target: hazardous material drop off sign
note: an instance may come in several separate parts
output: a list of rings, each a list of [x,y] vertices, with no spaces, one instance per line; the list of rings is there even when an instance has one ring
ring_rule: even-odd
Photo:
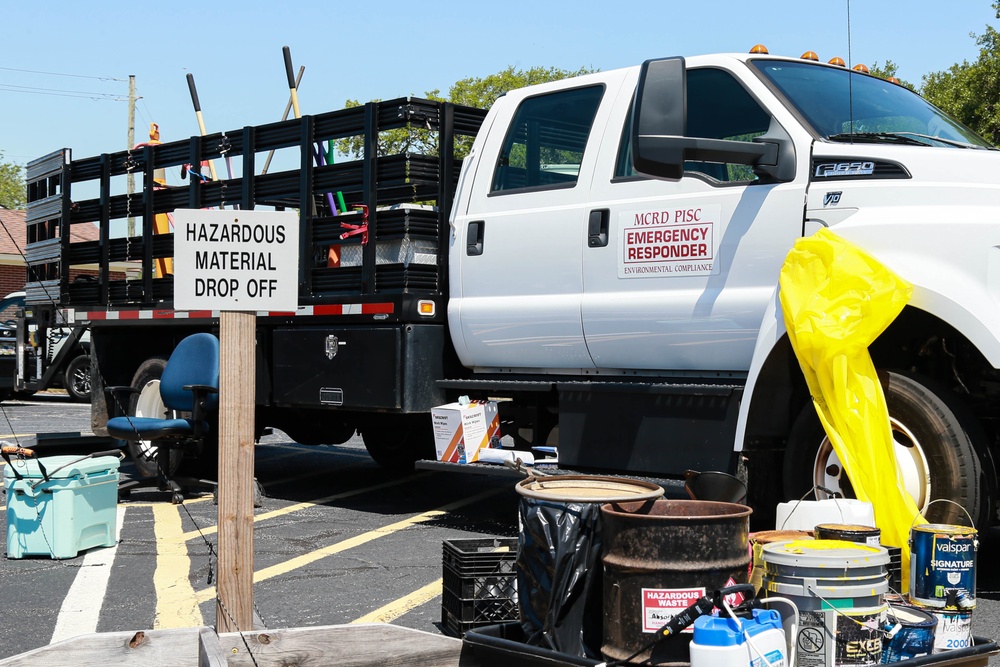
[[[183,209],[174,212],[174,275],[175,308],[179,310],[281,311],[294,311],[298,304],[298,215],[294,212]]]

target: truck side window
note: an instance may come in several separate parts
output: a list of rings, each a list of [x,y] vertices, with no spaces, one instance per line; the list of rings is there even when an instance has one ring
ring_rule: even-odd
[[[718,69],[705,68],[689,70],[687,74],[687,136],[694,137],[748,141],[767,132],[770,122],[770,116],[730,73]],[[685,171],[702,174],[720,182],[746,182],[756,180],[751,167],[747,165],[696,162],[685,162]],[[624,127],[615,170],[615,178],[630,178],[638,175],[633,168],[631,158],[630,131],[631,110]]]
[[[493,179],[491,193],[517,190],[572,187],[576,184],[588,139],[604,90],[603,84],[535,96],[525,99],[519,106],[503,143]]]

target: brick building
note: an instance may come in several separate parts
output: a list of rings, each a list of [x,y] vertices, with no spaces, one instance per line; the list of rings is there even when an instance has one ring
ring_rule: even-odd
[[[22,290],[26,282],[26,267],[23,255],[23,247],[26,241],[26,210],[11,210],[0,206],[0,298],[11,292]],[[72,227],[72,241],[98,241],[100,232],[95,224],[79,224]],[[121,278],[124,273],[112,271],[112,278]]]

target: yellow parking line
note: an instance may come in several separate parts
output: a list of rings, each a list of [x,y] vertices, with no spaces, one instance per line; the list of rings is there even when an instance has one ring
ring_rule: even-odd
[[[432,520],[445,515],[450,511],[482,500],[488,497],[509,490],[505,487],[486,491],[445,505],[439,508],[392,523],[328,546],[257,571],[253,580],[255,584],[300,568],[329,556],[348,550],[379,538],[387,536],[412,526]],[[211,587],[195,592],[198,603],[209,601],[215,598],[215,588]]]
[[[327,496],[309,501],[298,503],[279,509],[259,514],[254,516],[254,524],[286,515],[332,501],[387,488],[405,483],[425,475],[429,473],[419,473],[407,477],[353,490]],[[181,539],[188,541],[202,536],[217,533],[218,526],[208,526],[200,530],[190,531],[182,535]]]
[[[157,550],[156,567],[153,578],[157,601],[153,628],[158,629],[190,627],[205,625],[195,597],[195,592],[189,580],[191,562],[187,552],[186,542],[180,539],[183,534],[179,508],[170,504],[153,505],[154,529]]]
[[[439,579],[399,599],[389,603],[351,622],[351,624],[372,623],[389,623],[417,607],[438,597],[442,594],[443,579]]]

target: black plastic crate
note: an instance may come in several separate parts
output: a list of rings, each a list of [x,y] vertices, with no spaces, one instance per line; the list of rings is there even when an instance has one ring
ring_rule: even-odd
[[[517,538],[470,538],[447,540],[443,542],[442,628],[451,635],[461,636],[470,629],[481,626],[519,620],[518,609],[516,575]]]
[[[447,565],[443,565],[443,590],[460,599],[516,598],[516,576],[512,569],[502,573],[498,572],[486,575],[469,575],[463,576]]]
[[[442,629],[452,636],[461,637],[469,630],[483,626],[519,620],[517,598],[505,599],[497,599],[461,600],[443,593],[442,600]]]
[[[451,568],[461,576],[500,573],[513,573],[517,554],[518,542],[517,538],[463,538],[443,541],[443,564]]]

